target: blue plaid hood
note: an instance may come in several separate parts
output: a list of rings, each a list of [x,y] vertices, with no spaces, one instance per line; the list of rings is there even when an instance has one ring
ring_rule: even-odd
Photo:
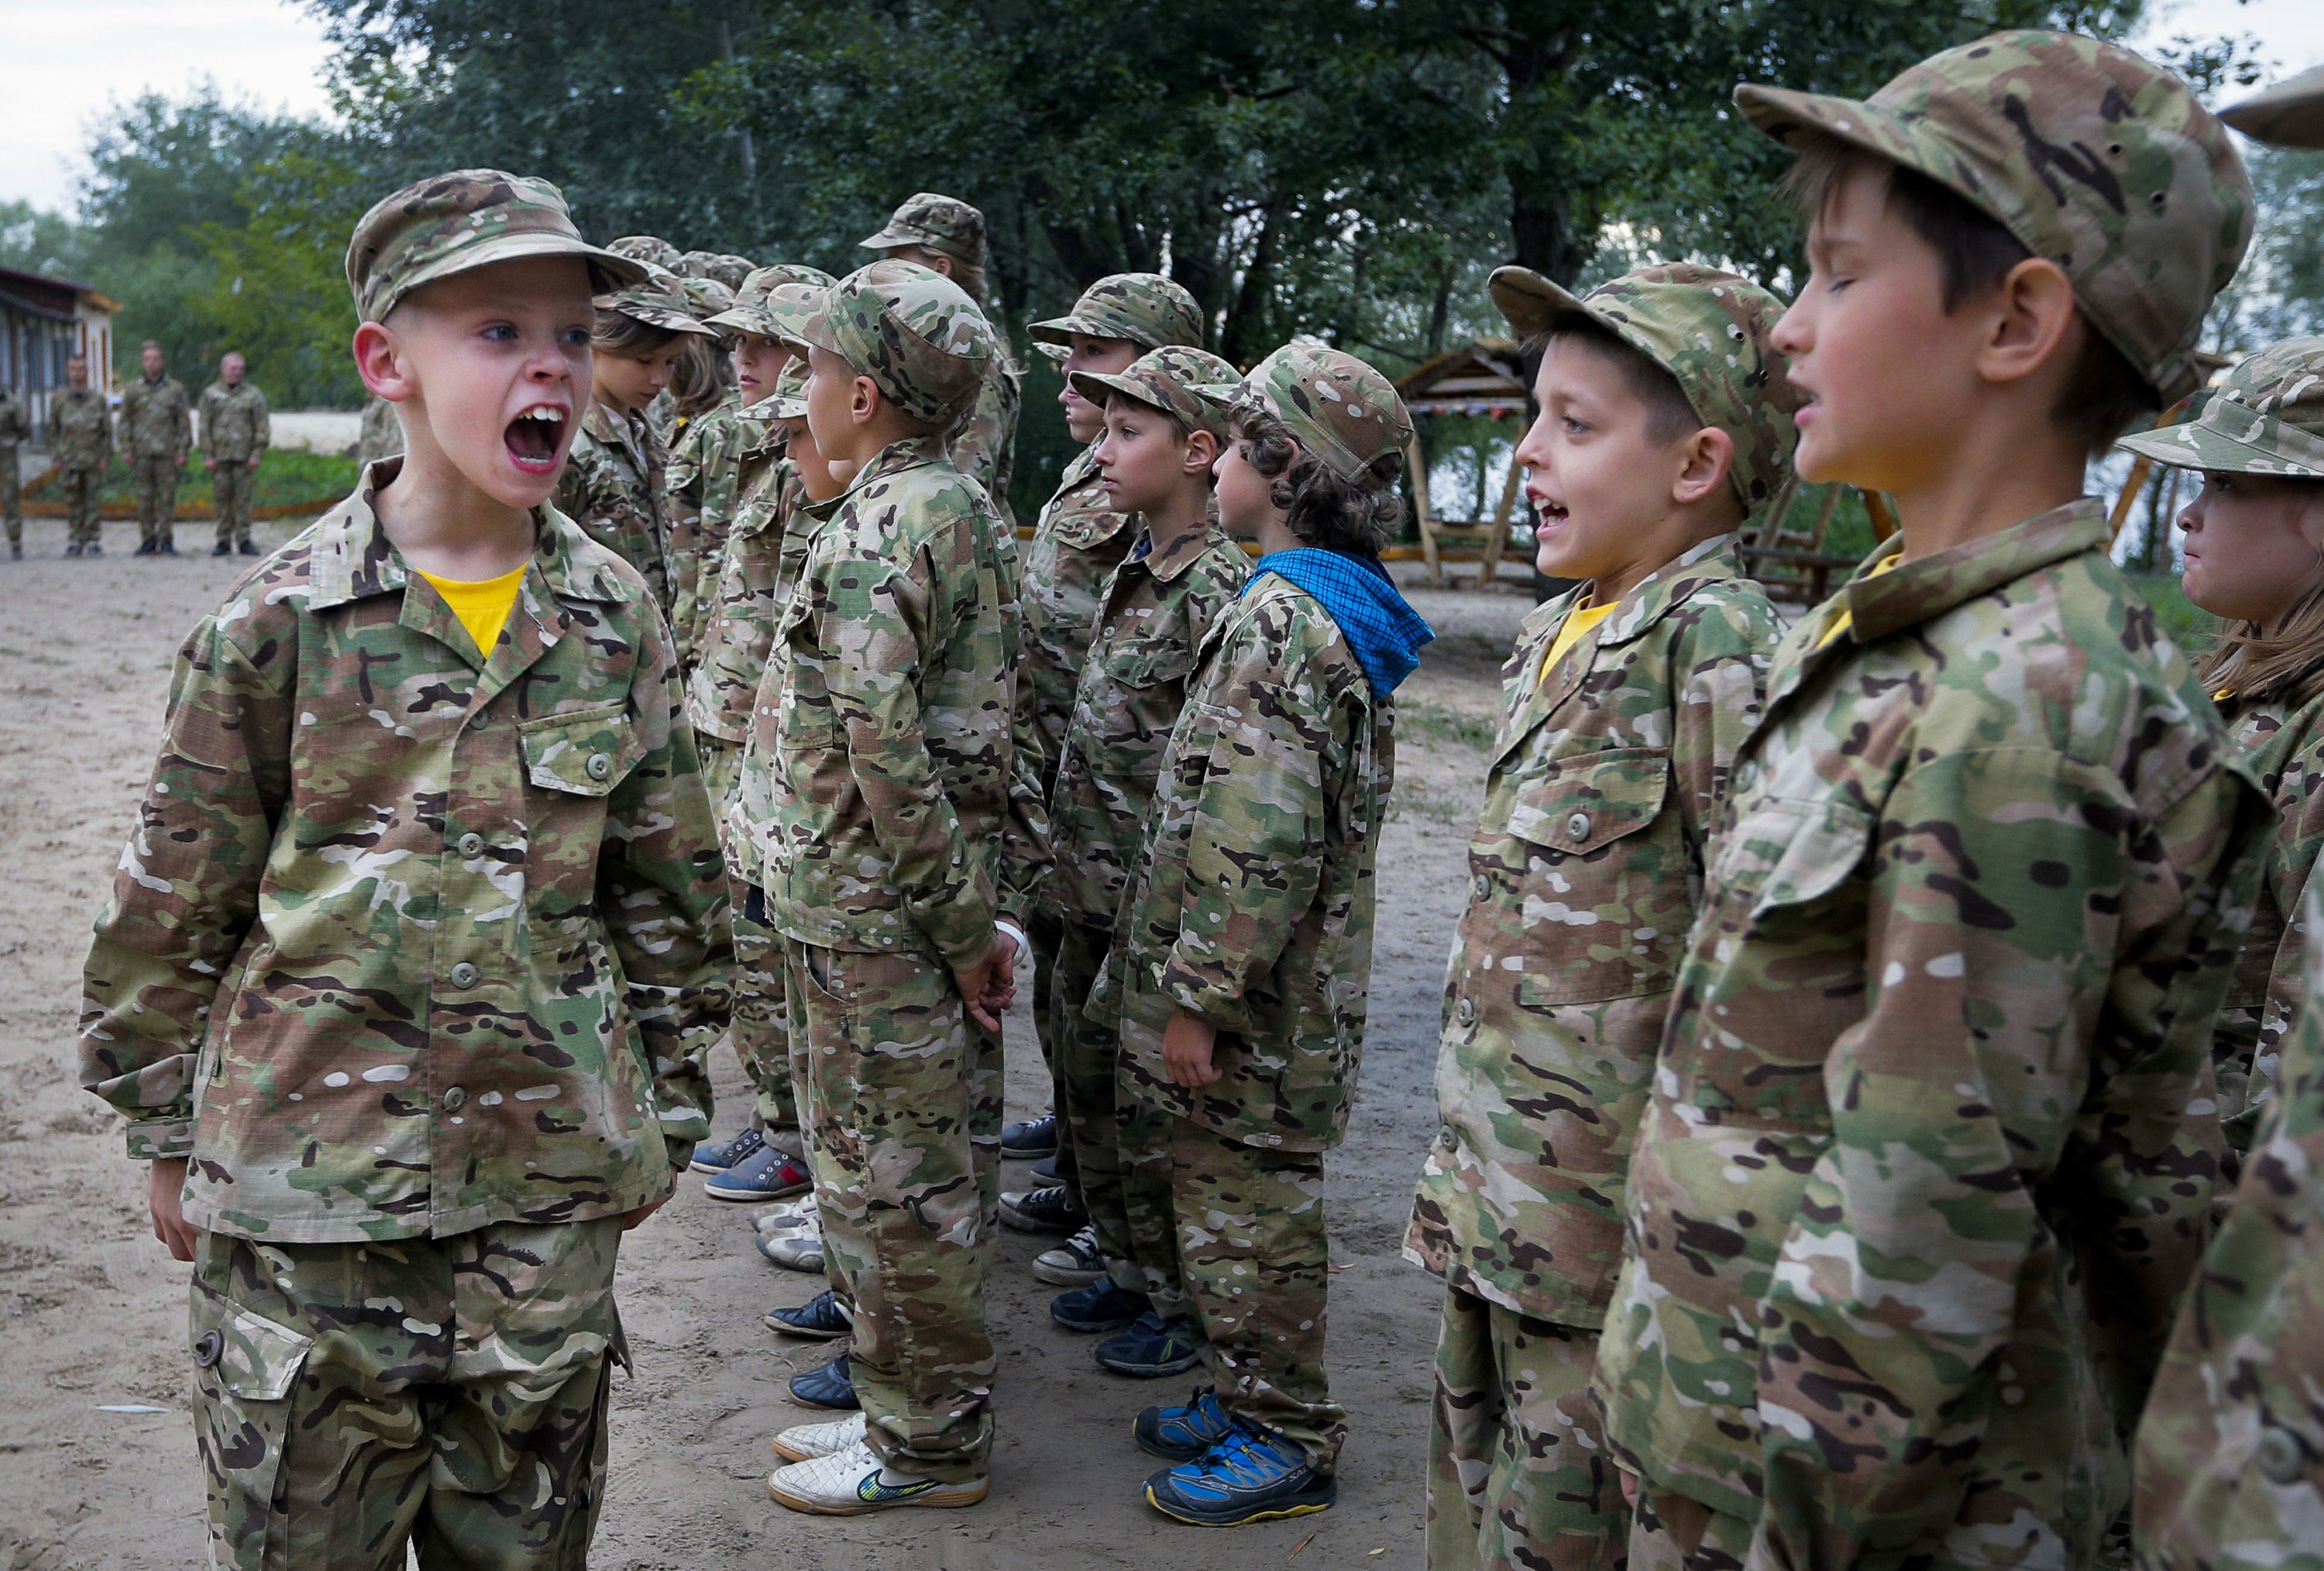
[[[1377,559],[1361,559],[1309,547],[1270,553],[1257,559],[1245,593],[1268,573],[1277,574],[1320,603],[1334,621],[1363,670],[1376,698],[1386,698],[1418,665],[1418,650],[1435,637],[1426,622],[1406,602]]]

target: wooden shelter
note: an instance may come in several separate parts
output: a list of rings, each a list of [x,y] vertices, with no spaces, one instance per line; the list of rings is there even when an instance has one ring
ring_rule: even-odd
[[[1396,386],[1412,416],[1445,415],[1526,420],[1529,406],[1529,384],[1515,342],[1485,338],[1430,359],[1402,378]],[[1482,559],[1479,587],[1492,583],[1507,545],[1523,472],[1513,454],[1492,517],[1461,520],[1438,518],[1430,503],[1426,455],[1416,429],[1406,457],[1412,500],[1423,555],[1432,581],[1441,582],[1448,546],[1465,559],[1472,550]]]
[[[87,358],[91,387],[109,396],[113,392],[111,319],[121,305],[87,284],[0,267],[0,384],[8,386],[33,426],[35,446],[44,444],[49,402],[53,392],[65,386],[67,358],[77,355]]]

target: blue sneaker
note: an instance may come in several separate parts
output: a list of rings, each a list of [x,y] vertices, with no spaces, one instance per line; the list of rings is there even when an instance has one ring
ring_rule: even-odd
[[[803,1160],[761,1141],[761,1148],[731,1168],[706,1179],[703,1187],[706,1194],[715,1199],[732,1202],[758,1202],[796,1195],[812,1187],[812,1176]]]
[[[1053,1322],[1063,1329],[1079,1334],[1096,1334],[1120,1331],[1132,1326],[1151,1308],[1150,1300],[1144,1293],[1125,1291],[1105,1277],[1094,1283],[1056,1295],[1051,1301],[1050,1313]]]
[[[799,1338],[827,1340],[846,1336],[852,1332],[852,1317],[847,1308],[840,1303],[832,1290],[826,1289],[804,1304],[770,1310],[763,1317],[764,1323],[779,1334]]]
[[[1098,1365],[1111,1372],[1138,1378],[1160,1378],[1183,1372],[1201,1360],[1201,1343],[1190,1317],[1180,1317],[1166,1321],[1150,1308],[1125,1330],[1105,1339],[1093,1351]]]
[[[1314,1514],[1336,1504],[1336,1480],[1318,1473],[1299,1450],[1287,1442],[1237,1422],[1233,1432],[1201,1456],[1150,1476],[1143,1488],[1147,1502],[1168,1518],[1194,1525],[1230,1526]]]
[[[754,1127],[746,1129],[723,1141],[700,1142],[695,1147],[688,1165],[694,1170],[712,1174],[722,1173],[765,1147],[762,1132]]]
[[[1001,1147],[1002,1158],[1012,1160],[1037,1160],[1053,1157],[1059,1148],[1059,1129],[1057,1115],[1053,1112],[1030,1120],[1010,1123],[1002,1130]]]
[[[1149,1406],[1139,1413],[1132,1428],[1139,1449],[1176,1464],[1195,1460],[1236,1430],[1234,1422],[1219,1405],[1213,1387],[1197,1387],[1185,1406]]]
[[[827,1363],[792,1376],[788,1387],[793,1400],[807,1407],[835,1410],[853,1410],[861,1407],[853,1383],[848,1356],[844,1353]]]

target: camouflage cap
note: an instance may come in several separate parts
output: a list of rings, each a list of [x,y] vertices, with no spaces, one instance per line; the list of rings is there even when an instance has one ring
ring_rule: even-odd
[[[806,390],[808,370],[805,357],[796,357],[785,365],[779,373],[765,406],[770,418],[780,420],[804,419],[807,412]]]
[[[1067,315],[1033,324],[1027,331],[1035,341],[1050,346],[1068,345],[1074,333],[1097,337],[1128,340],[1148,350],[1173,345],[1199,347],[1204,338],[1204,319],[1196,301],[1182,285],[1154,273],[1131,273],[1110,275],[1087,287]]]
[[[2245,359],[2220,385],[2200,393],[2185,421],[2121,439],[2120,446],[2168,466],[2203,471],[2324,480],[2324,337],[2308,337],[2277,345]]]
[[[798,264],[779,264],[753,271],[738,291],[733,307],[710,320],[713,325],[776,339],[793,338],[816,300],[836,280],[820,270]]]
[[[718,254],[699,250],[684,252],[674,270],[690,278],[712,280],[723,284],[730,291],[738,289],[757,265],[748,259],[730,254]]]
[[[1404,452],[1414,434],[1411,418],[1390,381],[1368,363],[1337,349],[1295,343],[1273,351],[1234,384],[1205,384],[1196,391],[1233,405],[1253,404],[1284,422],[1299,444],[1341,478],[1373,490],[1387,483],[1368,470],[1383,455]]]
[[[981,210],[962,200],[936,193],[923,192],[912,196],[897,208],[885,227],[859,243],[862,247],[879,250],[911,245],[923,246],[980,270],[985,265],[987,254],[986,224]]]
[[[837,355],[860,374],[870,378],[890,402],[911,418],[930,425],[946,424],[971,401],[997,350],[991,329],[974,302],[952,280],[917,263],[890,258],[858,270],[825,291],[807,319],[788,340]]]
[[[707,322],[721,313],[732,309],[734,303],[733,291],[716,279],[687,276],[680,279],[681,286],[689,301],[689,305],[697,320]]]
[[[415,290],[432,282],[491,263],[533,257],[574,255],[588,263],[595,290],[618,289],[639,282],[644,271],[638,262],[586,244],[573,224],[560,190],[549,181],[492,170],[463,170],[417,181],[373,206],[355,226],[346,257],[346,274],[362,321],[380,321]]]
[[[2291,146],[2314,148],[2324,147],[2324,65],[2298,75],[2260,94],[2221,111],[2220,118],[2236,130],[2259,141]]]
[[[1236,372],[1231,364],[1201,348],[1173,345],[1151,349],[1118,375],[1076,371],[1069,378],[1074,391],[1090,402],[1102,407],[1111,396],[1120,396],[1170,415],[1190,430],[1204,430],[1223,441],[1227,432],[1228,402],[1216,389],[1231,386]]]
[[[2249,179],[2224,128],[2178,78],[2116,45],[2058,32],[2006,32],[1942,52],[1907,69],[1864,102],[1748,84],[1735,89],[1737,106],[1760,129],[1794,147],[1827,135],[1933,179],[2005,226],[2035,256],[2055,260],[2071,280],[2082,314],[2170,403],[2200,384],[2193,349],[2211,300],[2236,273],[2252,233],[2253,199]]]
[[[600,310],[610,310],[644,323],[675,332],[716,337],[716,330],[697,319],[682,278],[650,263],[644,263],[645,277],[631,285],[597,297],[595,303]]]
[[[673,272],[681,270],[682,254],[675,245],[657,236],[629,236],[612,241],[606,249],[616,254],[638,261],[648,262]]]
[[[1744,279],[1685,263],[1634,271],[1580,298],[1529,269],[1508,266],[1496,270],[1488,283],[1495,306],[1521,334],[1533,337],[1571,317],[1588,318],[1613,333],[1673,376],[1702,425],[1726,431],[1734,446],[1729,477],[1748,516],[1771,503],[1788,477],[1798,435],[1792,418],[1803,402],[1788,380],[1787,364],[1770,338],[1786,306],[1777,296]]]

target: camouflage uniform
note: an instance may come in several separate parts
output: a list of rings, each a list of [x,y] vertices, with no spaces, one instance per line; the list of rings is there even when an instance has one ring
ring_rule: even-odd
[[[136,489],[141,544],[157,548],[169,541],[181,467],[192,444],[190,402],[183,385],[173,377],[142,377],[124,390],[120,405],[119,442],[128,460]]]
[[[113,427],[104,396],[94,390],[60,388],[52,393],[48,414],[47,444],[68,519],[68,540],[69,547],[93,547],[100,542],[99,498],[114,447]]]
[[[238,546],[250,544],[252,485],[254,479],[254,462],[264,453],[271,442],[271,413],[263,393],[247,379],[232,386],[220,380],[205,390],[199,402],[201,446],[209,466],[217,521],[216,541],[220,545]]]
[[[2216,711],[2108,551],[2103,508],[2085,499],[1912,562],[1897,536],[1778,647],[1761,723],[1739,751],[1629,1172],[1627,1259],[1606,1323],[1595,1385],[1621,1465],[1639,1471],[1656,1517],[1672,1494],[1708,1509],[1718,1542],[1745,1539],[1747,1566],[1945,1563],[2089,1565],[2129,1496],[2124,1444],[2172,1308],[2200,1253],[2220,1138],[2207,1079],[2209,1034],[2255,897],[2267,805],[2232,757]],[[2224,133],[2181,83],[2111,44],[2021,32],[1952,50],[1910,69],[1865,104],[1748,87],[1736,94],[1745,116],[1784,138],[1832,135],[1924,172],[2014,228],[2068,273],[2085,316],[2167,400],[2192,388],[2196,333],[2249,234],[2249,186]],[[2065,147],[2107,149],[2102,169],[2059,162]],[[1669,1557],[1641,1521],[1633,1557]]]
[[[361,466],[366,468],[382,458],[396,455],[403,450],[402,434],[392,403],[374,395],[367,401],[362,414],[355,454]]]
[[[684,254],[675,245],[657,236],[632,236],[616,238],[604,248],[613,254],[650,264],[674,273],[683,271]]]
[[[771,802],[755,823],[766,919],[783,938],[788,1025],[833,1285],[854,1304],[852,1371],[873,1449],[886,1463],[924,1477],[954,1481],[982,1474],[991,1446],[993,1356],[981,1297],[998,1179],[998,1038],[969,1024],[951,969],[978,962],[995,940],[999,861],[1010,775],[1008,725],[1018,615],[993,510],[930,437],[892,444],[862,467],[841,497],[802,509],[814,531],[800,577],[778,624],[753,725],[752,751],[771,762]],[[858,271],[832,288],[798,337],[845,360],[905,413],[937,427],[968,399],[994,346],[967,295],[929,270],[891,260]]]
[[[724,1024],[725,926],[718,855],[665,635],[637,575],[550,508],[535,515],[536,546],[506,632],[489,660],[383,534],[373,503],[393,462],[259,568],[189,639],[178,663],[164,745],[88,958],[80,1041],[82,1083],[125,1114],[134,1157],[190,1159],[182,1207],[204,1237],[192,1296],[197,1426],[208,1469],[214,1565],[401,1566],[409,1533],[423,1562],[580,1567],[603,1479],[606,1353],[620,1346],[609,1287],[623,1215],[662,1198],[709,1123],[702,1053]],[[349,247],[348,280],[368,320],[424,282],[509,256],[564,251],[624,282],[631,267],[581,243],[553,186],[478,170],[423,181],[372,208]]]
[[[0,386],[0,525],[4,525],[11,548],[21,548],[23,522],[20,480],[19,445],[31,439],[32,430],[22,407],[5,386]]]

